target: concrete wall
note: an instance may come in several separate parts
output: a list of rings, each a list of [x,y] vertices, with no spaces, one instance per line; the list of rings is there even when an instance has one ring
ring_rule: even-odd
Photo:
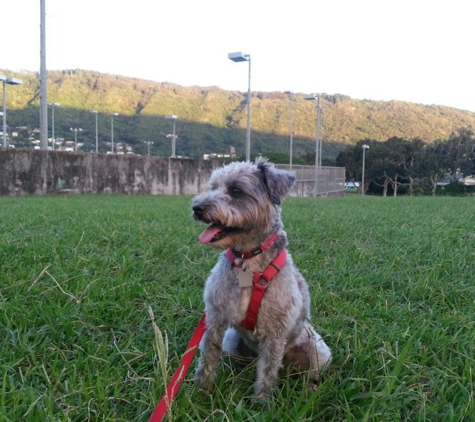
[[[216,161],[211,161],[127,155],[78,153],[55,151],[3,149],[0,152],[0,195],[12,195],[58,193],[111,193],[165,195],[194,195],[205,189],[213,169],[220,164]]]
[[[0,149],[0,195],[15,195],[57,193],[109,193],[163,195],[195,195],[206,189],[213,169],[221,165],[219,161],[211,161],[128,155],[81,153],[19,149]],[[340,180],[336,177],[320,179],[333,181],[331,190],[329,184],[319,184],[319,193],[315,195],[314,188],[315,184],[314,180],[299,180],[299,173],[297,171],[297,180],[289,196],[345,196],[344,177],[341,183],[335,183]],[[312,176],[316,171],[312,170]]]

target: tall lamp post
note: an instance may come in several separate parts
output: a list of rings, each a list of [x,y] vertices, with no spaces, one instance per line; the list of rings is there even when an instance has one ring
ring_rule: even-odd
[[[363,153],[362,172],[362,183],[361,187],[362,191],[361,195],[365,195],[365,187],[364,183],[365,175],[365,152],[368,148],[369,150],[369,145],[365,144],[363,146],[362,144]]]
[[[229,53],[228,56],[229,59],[235,62],[241,62],[246,61],[249,63],[248,70],[248,81],[247,104],[247,117],[246,140],[246,161],[250,161],[250,153],[251,131],[251,55],[240,52],[235,52],[233,53]]]
[[[46,54],[46,5],[45,7],[46,0],[40,0],[40,61],[39,84],[40,107],[39,111],[40,129],[40,139],[41,149],[47,150],[48,144],[48,119],[47,112],[48,114],[47,97],[47,77]]]
[[[0,75],[0,80],[2,81],[3,85],[3,148],[7,148],[6,116],[6,86],[7,84],[12,85],[19,85],[23,83],[24,82],[20,79],[16,78],[8,78],[4,75]]]
[[[70,128],[70,131],[74,132],[74,139],[75,137],[74,143],[75,147],[74,149],[76,153],[77,151],[77,133],[82,131],[82,128]]]
[[[52,110],[52,148],[54,151],[55,147],[55,122],[54,111],[55,107],[59,107],[60,105],[60,103],[48,103]]]
[[[290,149],[289,154],[290,156],[289,161],[290,169],[292,169],[293,147],[293,134],[294,114],[294,96],[292,91],[284,91],[285,94],[289,95],[290,101]]]
[[[91,114],[92,112],[95,116],[95,136],[96,146],[95,151],[97,155],[98,151],[98,111],[96,110],[91,110]]]
[[[321,167],[322,143],[320,133],[321,135],[321,111],[322,109],[320,103],[320,98],[315,94],[311,94],[304,97],[307,100],[316,100],[316,144],[315,171],[315,175],[314,196],[318,191],[317,184],[317,180],[320,173]]]
[[[118,113],[115,112],[111,114],[111,153],[114,153],[114,116],[118,116]]]
[[[177,116],[177,115],[172,114],[174,115],[166,115],[165,118],[173,121],[173,130],[172,134],[167,134],[166,137],[172,139],[172,150],[171,157],[175,157],[176,155],[176,150],[175,152],[176,144],[176,137],[177,139],[176,132],[176,121],[178,117]]]

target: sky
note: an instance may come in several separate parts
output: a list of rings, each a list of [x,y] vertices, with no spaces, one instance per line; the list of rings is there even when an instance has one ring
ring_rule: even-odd
[[[475,3],[471,0],[246,0],[133,0],[46,0],[46,63],[49,70],[82,69],[160,82],[170,82],[185,86],[217,86],[226,90],[246,91],[248,83],[248,64],[228,61],[228,53],[240,51],[251,56],[251,91],[289,91],[306,94],[314,93],[343,94],[358,99],[407,101],[412,103],[443,105],[475,112]],[[2,2],[0,29],[0,68],[15,71],[23,70],[38,71],[40,67],[40,0],[13,0]]]

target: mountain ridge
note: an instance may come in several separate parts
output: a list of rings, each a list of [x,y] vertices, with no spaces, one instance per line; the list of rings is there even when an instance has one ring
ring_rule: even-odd
[[[56,137],[70,137],[69,128],[80,126],[84,129],[82,136],[87,149],[95,142],[94,122],[89,110],[98,110],[101,114],[100,130],[103,149],[108,141],[108,115],[116,112],[121,115],[113,121],[117,138],[133,146],[136,151],[144,153],[144,142],[154,142],[154,153],[166,156],[169,152],[169,140],[165,139],[171,128],[171,122],[163,117],[169,114],[177,114],[177,154],[198,157],[207,152],[226,152],[234,145],[241,156],[244,150],[246,118],[246,92],[224,90],[218,87],[183,86],[169,82],[158,82],[79,69],[48,71],[48,101],[62,104],[56,110]],[[364,138],[383,142],[394,136],[408,139],[419,138],[427,142],[446,138],[459,127],[475,126],[475,113],[441,105],[425,105],[395,100],[383,101],[354,99],[344,94],[318,93],[323,111],[323,157],[333,157],[346,145],[353,145]],[[251,104],[252,152],[288,154],[289,144],[290,110],[291,105],[289,95],[282,92],[269,92],[253,91]],[[38,127],[39,87],[38,73],[27,71],[23,73],[0,69],[0,73],[23,79],[23,85],[7,88],[8,124],[12,127],[27,127],[29,135]],[[311,155],[315,146],[315,101],[305,101],[303,93],[294,93],[294,152],[296,156]],[[18,138],[19,146],[28,146],[24,134]]]

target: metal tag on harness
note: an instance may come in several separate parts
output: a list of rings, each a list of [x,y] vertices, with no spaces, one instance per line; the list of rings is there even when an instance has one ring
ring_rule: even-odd
[[[253,274],[252,272],[248,270],[244,270],[241,268],[235,268],[234,271],[240,287],[242,288],[245,287],[252,287],[253,285]]]

